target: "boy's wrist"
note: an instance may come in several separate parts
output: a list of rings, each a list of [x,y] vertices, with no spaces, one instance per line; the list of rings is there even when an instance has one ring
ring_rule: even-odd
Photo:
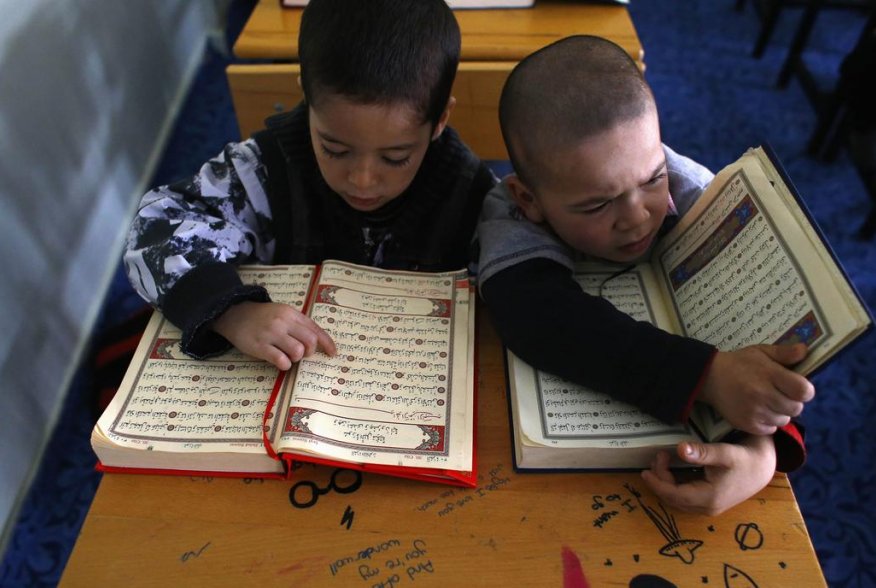
[[[241,299],[233,302],[212,321],[211,327],[214,332],[229,341],[233,342],[233,333],[237,327],[237,323],[241,320],[245,320],[246,310],[248,306],[255,304],[263,304],[269,301],[257,300]]]
[[[709,376],[711,374],[714,362],[718,354],[718,350],[714,349],[704,365],[697,383],[692,391],[680,417],[680,422],[687,422],[693,407],[694,402],[697,401],[713,406],[710,393],[710,386],[708,386]]]
[[[167,318],[182,330],[181,348],[186,353],[197,358],[204,358],[226,351],[230,346],[227,340],[213,329],[213,322],[231,306],[242,301],[269,301],[270,297],[264,287],[242,283],[234,266],[224,263],[212,263],[195,268],[181,278],[168,294],[165,305],[162,310]]]

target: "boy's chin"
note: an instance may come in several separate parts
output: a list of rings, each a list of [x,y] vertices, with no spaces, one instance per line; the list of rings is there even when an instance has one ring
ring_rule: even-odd
[[[369,212],[377,210],[386,204],[387,201],[383,198],[359,198],[349,195],[344,195],[343,199],[347,205],[356,210],[362,212]]]
[[[610,263],[623,264],[628,264],[637,262],[647,258],[650,248],[650,246],[642,251],[630,252],[626,252],[617,250],[613,250],[605,252],[601,255],[592,256]]]
[[[599,258],[610,263],[621,264],[628,264],[637,262],[642,259],[643,259],[643,255],[629,256],[611,255],[609,256]]]
[[[400,195],[390,196],[382,195],[375,198],[361,198],[345,193],[340,196],[349,207],[360,212],[371,212],[379,210],[397,198]]]

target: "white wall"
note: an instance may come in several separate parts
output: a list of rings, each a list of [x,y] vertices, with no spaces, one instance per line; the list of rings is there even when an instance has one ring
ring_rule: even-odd
[[[206,36],[217,31],[221,0],[0,0],[0,305],[0,526],[7,537],[18,505],[35,470],[121,250],[123,234],[136,202],[145,190],[160,151],[200,59]]]

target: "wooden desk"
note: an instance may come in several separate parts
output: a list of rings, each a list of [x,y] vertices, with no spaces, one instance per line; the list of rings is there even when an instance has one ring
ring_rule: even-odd
[[[480,485],[475,489],[463,489],[314,466],[302,466],[293,482],[105,474],[61,582],[62,586],[349,586],[369,588],[448,586],[626,586],[657,587],[654,575],[676,586],[738,587],[826,585],[787,478],[779,474],[760,494],[722,516],[709,518],[665,510],[636,474],[516,474],[512,468],[502,349],[482,310],[480,314],[478,452]],[[294,485],[307,480],[326,490],[310,508],[295,508],[290,499],[290,491],[300,504],[312,498],[307,488]],[[329,489],[336,470],[335,485],[347,494]]]
[[[503,160],[507,157],[498,124],[497,106],[502,86],[514,65],[525,56],[554,41],[573,34],[591,34],[603,36],[617,43],[641,64],[643,55],[641,44],[625,7],[560,0],[538,0],[533,8],[501,10],[459,10],[455,12],[462,34],[461,61],[453,91],[457,104],[451,116],[451,124],[482,159]],[[259,61],[228,66],[227,73],[242,138],[263,127],[263,120],[271,114],[292,108],[302,97],[298,84],[297,39],[302,9],[282,9],[278,0],[262,0],[256,7],[234,46],[236,57]]]

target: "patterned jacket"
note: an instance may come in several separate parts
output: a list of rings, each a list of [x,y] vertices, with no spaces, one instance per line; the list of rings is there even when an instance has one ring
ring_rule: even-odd
[[[227,350],[229,343],[210,329],[211,322],[233,304],[245,300],[268,301],[268,295],[261,287],[242,285],[233,266],[240,264],[318,263],[330,258],[387,268],[432,271],[459,269],[469,263],[471,241],[484,196],[495,183],[494,176],[449,127],[431,144],[412,183],[403,194],[372,214],[352,210],[323,180],[312,148],[306,106],[300,105],[292,111],[267,119],[267,129],[246,141],[228,144],[218,156],[204,164],[193,178],[151,190],[143,198],[130,230],[124,259],[129,280],[142,297],[165,313],[168,319],[183,330],[183,350],[198,358]]]

